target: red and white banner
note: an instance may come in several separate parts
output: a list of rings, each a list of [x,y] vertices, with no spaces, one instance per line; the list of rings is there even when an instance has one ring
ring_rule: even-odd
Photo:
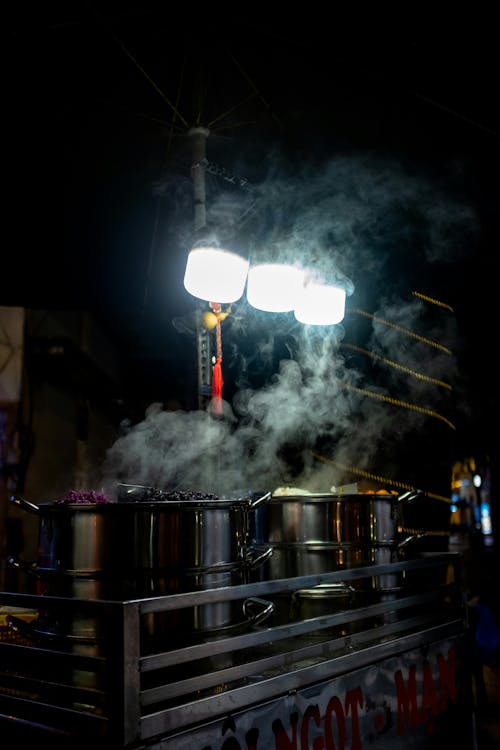
[[[441,642],[412,651],[328,681],[317,684],[198,728],[163,740],[156,746],[162,750],[284,750],[402,750],[450,747],[469,747],[467,737],[472,730],[471,712],[467,703],[468,691],[458,659],[458,640]]]

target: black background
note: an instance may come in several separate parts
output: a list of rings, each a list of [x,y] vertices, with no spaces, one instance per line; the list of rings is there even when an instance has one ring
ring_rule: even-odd
[[[2,255],[2,304],[51,309],[92,310],[119,341],[132,363],[133,383],[145,404],[186,387],[185,369],[195,356],[171,321],[184,319],[192,303],[181,286],[188,234],[191,216],[189,127],[209,126],[208,158],[251,184],[269,171],[271,152],[281,171],[294,175],[331,157],[365,154],[402,163],[405,169],[446,185],[452,194],[471,206],[478,219],[478,231],[441,275],[442,296],[455,310],[463,339],[459,362],[466,380],[467,416],[461,428],[459,447],[466,453],[495,453],[497,409],[496,359],[499,127],[497,107],[498,46],[492,14],[468,8],[439,16],[416,5],[400,14],[358,7],[344,12],[322,5],[298,10],[250,6],[233,14],[208,6],[181,8],[165,3],[70,3],[21,4],[9,16],[5,97],[8,128],[5,141],[7,214]],[[172,214],[183,228],[172,227]],[[406,259],[409,271],[414,272],[410,256]]]

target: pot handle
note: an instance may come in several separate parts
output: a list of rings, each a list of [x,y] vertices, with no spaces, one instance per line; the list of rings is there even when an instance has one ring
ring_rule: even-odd
[[[244,600],[242,607],[243,613],[245,619],[240,621],[216,628],[210,631],[218,637],[224,635],[231,635],[251,626],[256,626],[269,617],[274,611],[275,607],[274,603],[255,597],[251,597]]]
[[[37,593],[42,594],[47,593],[48,589],[48,581],[50,575],[55,575],[56,571],[49,573],[49,570],[40,571],[35,561],[30,563],[20,560],[13,556],[9,556],[7,559],[8,564],[17,569],[30,576],[35,576],[37,580]]]
[[[256,498],[251,499],[249,506],[249,510],[253,510],[257,508],[261,505],[270,500],[273,492],[269,491],[264,494]]]
[[[255,597],[250,597],[243,602],[243,612],[247,620],[247,625],[255,626],[267,619],[274,611],[275,607],[274,603]]]
[[[421,539],[429,536],[427,533],[424,532],[412,534],[397,543],[397,551],[405,552],[408,545],[410,545],[415,542]]]
[[[294,618],[296,618],[300,608],[299,599],[301,593],[300,589],[293,591],[291,598],[290,610]],[[356,593],[356,589],[350,584],[341,581],[343,591],[347,596],[349,608],[353,606],[355,601],[354,597]]]
[[[34,513],[39,513],[41,509],[37,505],[17,495],[13,495],[9,497],[10,502],[24,509]]]
[[[55,631],[45,629],[36,625],[36,620],[30,623],[24,621],[12,615],[9,615],[5,618],[9,628],[26,637],[53,640],[66,641],[72,643],[96,643],[96,636],[84,636],[68,634],[62,634]]]
[[[262,550],[262,547],[257,547],[249,546],[245,553],[245,563],[249,568],[253,568],[259,565],[269,559],[273,553],[273,548],[270,546]]]
[[[8,564],[20,571],[30,575],[34,575],[41,580],[51,580],[58,579],[63,580],[68,576],[71,578],[75,577],[70,573],[62,569],[56,568],[40,568],[39,564],[35,561],[31,562],[24,561],[11,554],[7,559]]]
[[[414,490],[410,490],[397,497],[397,502],[402,504],[405,503],[409,503],[420,498],[425,496],[425,492],[421,490],[415,489]]]
[[[41,576],[39,571],[37,567],[37,563],[33,562],[30,563],[20,560],[16,557],[12,555],[7,558],[8,564],[17,569],[21,571],[30,575],[34,575],[40,578]]]

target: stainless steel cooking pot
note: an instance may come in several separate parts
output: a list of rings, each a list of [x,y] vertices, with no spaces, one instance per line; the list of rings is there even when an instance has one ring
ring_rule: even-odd
[[[9,498],[15,505],[39,516],[38,555],[36,566],[39,573],[56,571],[68,575],[95,577],[101,575],[122,576],[143,571],[167,571],[184,575],[190,572],[212,572],[257,565],[269,553],[257,554],[253,545],[249,543],[249,515],[271,498],[269,492],[256,497],[200,500],[129,502],[116,502],[97,504],[63,504],[51,503],[37,504],[17,496]]]
[[[306,543],[344,545],[369,546],[376,544],[389,544],[397,540],[403,525],[403,508],[423,496],[422,492],[417,490],[400,495],[371,493],[341,494],[322,494],[273,496],[269,502],[256,511],[253,521],[252,536],[257,544],[302,544]]]

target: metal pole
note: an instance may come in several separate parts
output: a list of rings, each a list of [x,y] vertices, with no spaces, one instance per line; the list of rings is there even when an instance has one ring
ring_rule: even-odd
[[[191,176],[193,184],[194,212],[194,231],[195,235],[206,226],[206,190],[205,173],[206,141],[210,131],[203,127],[194,127],[189,130],[188,134],[191,140],[192,150],[192,157]],[[196,319],[197,354],[198,376],[198,406],[200,410],[206,410],[211,398],[213,352],[214,344],[209,331],[202,326],[201,314],[197,314]]]
[[[192,158],[191,175],[193,183],[194,199],[194,227],[195,233],[202,228],[206,226],[206,199],[205,176],[206,141],[209,134],[209,130],[203,127],[194,127],[189,130],[188,134],[191,138],[192,150]]]

